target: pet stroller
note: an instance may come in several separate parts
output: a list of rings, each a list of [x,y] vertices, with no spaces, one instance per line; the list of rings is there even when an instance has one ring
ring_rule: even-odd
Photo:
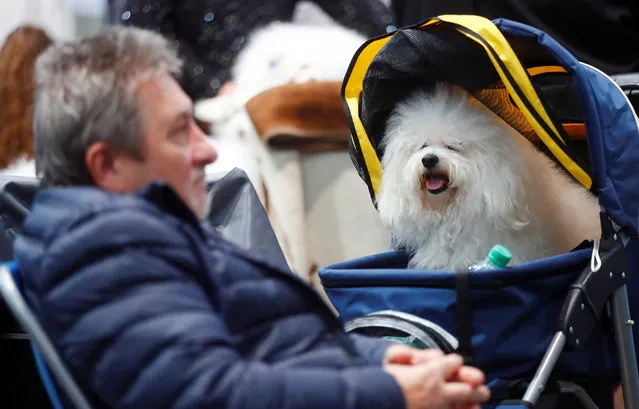
[[[344,107],[351,126],[351,157],[374,202],[381,180],[383,147],[380,142],[388,115],[395,103],[416,88],[430,89],[439,81],[461,86],[565,169],[577,181],[597,195],[601,206],[602,240],[586,241],[569,253],[500,270],[474,272],[407,270],[408,255],[402,249],[324,267],[318,272],[325,290],[347,330],[387,338],[419,346],[457,352],[485,372],[493,394],[488,407],[583,408],[612,408],[612,388],[621,382],[626,408],[639,408],[639,387],[635,343],[638,333],[630,316],[638,314],[639,264],[639,123],[626,94],[613,80],[597,69],[581,63],[547,34],[531,27],[503,19],[491,21],[475,16],[445,15],[368,41],[356,53],[345,79],[342,92]]]

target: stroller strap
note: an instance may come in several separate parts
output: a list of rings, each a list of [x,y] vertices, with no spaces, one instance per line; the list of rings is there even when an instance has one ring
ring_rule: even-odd
[[[473,366],[474,356],[472,342],[473,327],[472,322],[471,294],[470,289],[469,274],[468,269],[461,269],[456,271],[456,321],[458,344],[457,352],[463,357],[465,365]]]

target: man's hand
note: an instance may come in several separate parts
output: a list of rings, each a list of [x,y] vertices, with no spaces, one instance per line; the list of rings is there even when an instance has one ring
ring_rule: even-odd
[[[444,356],[429,356],[426,363],[420,363],[409,366],[405,364],[394,364],[386,363],[383,369],[394,377],[402,389],[406,402],[407,409],[480,409],[479,404],[486,401],[490,397],[490,392],[486,386],[482,385],[484,381],[484,376],[482,372],[474,368],[463,366],[463,360],[459,355],[451,354]],[[402,354],[398,356],[406,356]]]
[[[395,344],[387,348],[384,357],[384,365],[390,364],[407,365],[414,365],[427,362],[434,358],[439,358],[444,356],[443,351],[436,349],[428,349],[422,350],[403,344]]]
[[[435,349],[419,349],[402,344],[396,344],[389,347],[385,354],[384,361],[384,365],[415,365],[427,363],[434,359],[440,358],[445,355],[441,350]],[[484,376],[482,372],[475,368],[462,366],[458,372],[450,379],[456,382],[464,382],[476,387],[482,385],[484,381]]]

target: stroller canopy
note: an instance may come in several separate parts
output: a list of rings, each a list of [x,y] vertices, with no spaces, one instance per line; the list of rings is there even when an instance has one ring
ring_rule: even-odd
[[[355,54],[343,83],[342,98],[351,129],[350,154],[361,178],[367,183],[373,202],[381,182],[383,149],[381,141],[389,115],[396,104],[416,89],[429,90],[439,81],[455,84],[463,88],[562,166],[574,179],[599,196],[600,203],[610,218],[634,236],[638,234],[639,214],[639,123],[628,98],[615,82],[596,68],[581,63],[548,35],[529,26],[502,19],[491,21],[478,16],[444,15],[368,41]]]

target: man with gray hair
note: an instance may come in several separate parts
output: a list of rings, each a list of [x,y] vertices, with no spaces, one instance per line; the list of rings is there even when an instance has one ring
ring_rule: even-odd
[[[76,379],[99,408],[172,408],[379,409],[476,408],[490,395],[479,370],[464,366],[460,357],[346,334],[332,312],[309,285],[256,254],[248,254],[222,238],[202,220],[207,214],[204,167],[216,159],[216,153],[193,120],[192,103],[174,79],[181,67],[173,47],[156,33],[130,28],[110,28],[95,37],[53,46],[37,62],[37,98],[34,121],[37,169],[44,187],[38,194],[24,226],[25,233],[15,241],[15,258],[23,271],[26,295],[39,319]]]

